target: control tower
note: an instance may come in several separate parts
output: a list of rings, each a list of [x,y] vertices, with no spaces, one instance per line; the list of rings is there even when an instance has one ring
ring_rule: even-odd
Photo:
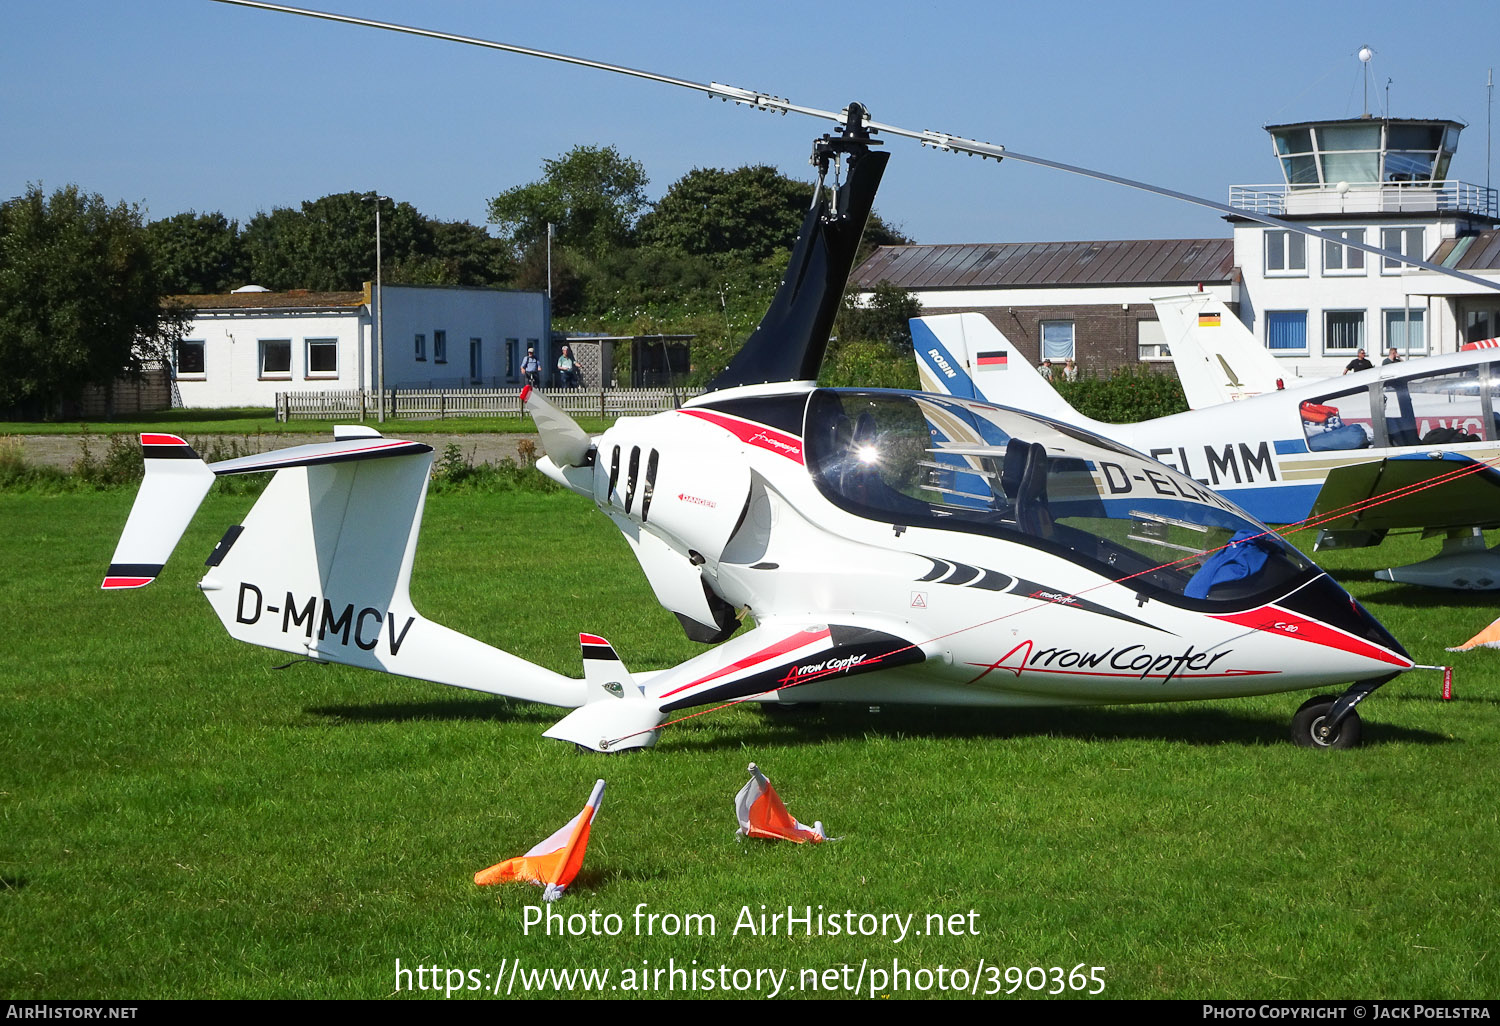
[[[1341,239],[1375,245],[1402,255],[1431,260],[1438,251],[1495,228],[1499,222],[1495,189],[1448,178],[1463,124],[1454,120],[1365,117],[1310,121],[1266,126],[1283,180],[1276,184],[1230,186],[1230,206],[1305,224]],[[1321,241],[1233,216],[1236,265],[1242,269],[1244,286],[1240,317],[1270,351],[1288,361],[1288,376],[1337,374],[1362,350],[1379,355],[1394,348],[1402,358],[1453,350],[1462,333],[1489,329],[1493,294],[1467,297],[1449,281],[1411,267],[1396,256],[1379,257],[1327,240]]]
[[[1232,191],[1231,205],[1283,215],[1457,211],[1493,215],[1494,196],[1478,186],[1446,179],[1463,125],[1452,120],[1378,119],[1365,117],[1267,126],[1285,182],[1277,186],[1236,186]]]

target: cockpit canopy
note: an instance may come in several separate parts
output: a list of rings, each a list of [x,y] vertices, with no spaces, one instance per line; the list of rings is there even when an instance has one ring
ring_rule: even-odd
[[[1203,485],[1104,438],[1055,422],[977,401],[904,393],[818,390],[809,399],[803,431],[807,465],[823,495],[846,511],[882,522],[990,535],[1045,548],[1149,595],[1201,608],[1236,606],[1277,597],[1318,572],[1309,561],[1270,530]]]

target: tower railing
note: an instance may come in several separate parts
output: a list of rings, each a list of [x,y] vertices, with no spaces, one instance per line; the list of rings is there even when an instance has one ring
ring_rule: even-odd
[[[1272,216],[1305,214],[1414,213],[1454,212],[1500,217],[1499,189],[1454,180],[1424,182],[1392,182],[1351,184],[1342,188],[1330,185],[1290,186],[1285,183],[1238,185],[1230,186],[1230,205],[1248,212]]]

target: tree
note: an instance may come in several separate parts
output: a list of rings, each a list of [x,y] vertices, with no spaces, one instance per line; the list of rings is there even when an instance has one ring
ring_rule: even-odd
[[[641,242],[693,255],[723,257],[729,260],[759,262],[778,249],[791,249],[812,200],[814,185],[785,177],[770,166],[760,165],[728,170],[695,168],[672,185],[650,213],[641,219],[639,234]]]
[[[107,385],[123,374],[139,373],[147,362],[165,358],[185,327],[185,311],[162,307],[163,292],[139,209],[123,203],[111,207],[99,194],[85,194],[72,184],[46,197],[40,185],[33,185],[21,196],[0,205],[0,408],[24,408],[50,416],[59,401],[78,397],[89,385]]]
[[[553,224],[555,241],[595,259],[630,243],[638,216],[647,204],[645,188],[649,181],[642,164],[621,154],[613,147],[577,146],[561,157],[543,162],[543,179],[505,191],[490,201],[489,218],[519,257],[545,244],[548,224]]]
[[[846,294],[836,330],[841,339],[883,342],[900,352],[909,353],[913,344],[909,323],[910,319],[921,315],[922,309],[920,301],[904,290],[883,280],[873,288],[865,305],[855,305],[852,295]]]
[[[152,222],[146,228],[148,243],[164,288],[171,294],[212,294],[226,292],[245,283],[241,258],[238,223],[227,219],[220,211],[201,215],[193,211]]]
[[[434,246],[432,259],[441,264],[448,278],[440,283],[464,286],[482,286],[508,284],[514,276],[514,263],[504,242],[491,236],[486,228],[464,221],[446,222],[428,221]]]
[[[375,232],[375,204],[365,199],[368,194],[348,191],[301,203],[300,209],[276,208],[269,214],[257,213],[240,236],[251,282],[275,290],[302,288],[318,291],[354,291],[374,277],[376,241]],[[430,223],[407,202],[383,207],[381,233],[382,255],[387,267],[413,262],[434,253]]]
[[[778,250],[791,250],[813,199],[815,184],[785,176],[771,166],[758,165],[729,170],[695,168],[672,185],[650,213],[641,218],[637,233],[640,242],[694,255],[715,257],[734,262],[760,262]],[[910,242],[872,212],[862,240],[860,259],[876,246]]]

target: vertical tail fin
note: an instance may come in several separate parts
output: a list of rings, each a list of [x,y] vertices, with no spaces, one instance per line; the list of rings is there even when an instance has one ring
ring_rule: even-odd
[[[1005,335],[983,314],[967,313],[913,318],[910,323],[922,386],[926,391],[986,401],[1076,423],[1083,419],[1015,348]]]
[[[598,751],[615,751],[653,746],[659,735],[659,727],[665,718],[657,702],[646,699],[643,689],[636,684],[608,641],[597,635],[579,634],[585,677],[583,704],[543,733],[546,737],[567,741]]]
[[[1283,373],[1274,356],[1257,342],[1254,336],[1222,302],[1205,292],[1152,299],[1190,408],[1198,409],[1277,390]]]
[[[167,434],[148,433],[141,436],[145,467],[145,477],[102,584],[108,590],[142,587],[154,581],[198,509],[216,475],[182,438]]]

